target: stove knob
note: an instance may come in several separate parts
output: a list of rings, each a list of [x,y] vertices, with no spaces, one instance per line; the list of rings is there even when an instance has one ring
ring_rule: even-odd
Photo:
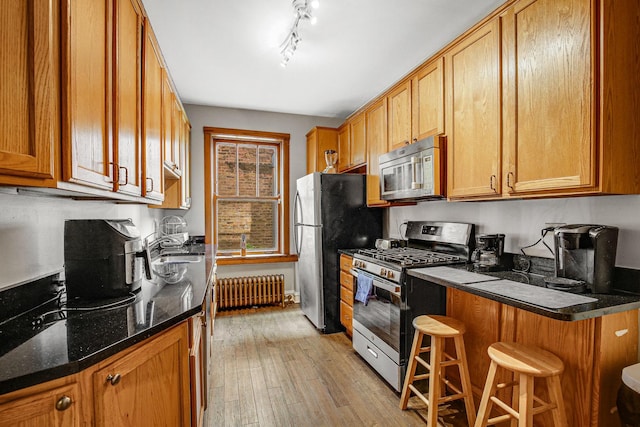
[[[386,277],[390,279],[393,279],[394,277],[394,272],[390,270],[388,271],[387,272]]]
[[[380,276],[385,277],[386,275],[386,271],[387,273],[386,269],[382,268],[381,268],[380,272]]]

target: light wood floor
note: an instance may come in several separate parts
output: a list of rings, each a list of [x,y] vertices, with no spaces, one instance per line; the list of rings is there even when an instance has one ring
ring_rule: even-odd
[[[253,310],[220,315],[215,318],[212,367],[209,392],[208,425],[212,427],[229,426],[425,426],[426,407],[416,396],[412,397],[409,404],[410,410],[402,411],[398,408],[400,396],[389,386],[353,351],[350,340],[342,333],[324,335],[317,332],[296,305],[284,309]],[[454,409],[441,408],[442,426],[465,426],[464,415]]]

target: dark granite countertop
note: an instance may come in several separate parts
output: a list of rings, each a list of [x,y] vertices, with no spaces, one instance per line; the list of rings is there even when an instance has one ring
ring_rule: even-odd
[[[56,302],[51,302],[23,315],[12,318],[0,323],[0,395],[9,392],[79,372],[129,347],[169,328],[200,312],[207,293],[208,278],[215,264],[209,245],[200,247],[207,253],[199,262],[183,264],[187,271],[178,283],[167,283],[156,275],[153,280],[145,280],[135,296],[98,302],[102,304],[122,302],[111,308],[89,311],[69,311],[61,313]],[[0,310],[5,302],[0,297]]]
[[[598,317],[606,315],[640,308],[640,295],[615,290],[608,294],[596,294],[588,292],[577,294],[589,298],[593,298],[597,301],[584,303],[562,308],[549,308],[534,304],[528,301],[519,300],[483,289],[479,289],[469,286],[470,282],[465,284],[441,277],[429,276],[429,268],[409,269],[407,275],[444,286],[457,289],[551,318],[566,321],[572,321]],[[546,288],[542,275],[522,273],[513,271],[484,271],[480,272],[474,271],[472,264],[449,266],[448,267],[480,274],[514,282],[527,284],[532,287],[531,291],[534,296],[536,288]]]

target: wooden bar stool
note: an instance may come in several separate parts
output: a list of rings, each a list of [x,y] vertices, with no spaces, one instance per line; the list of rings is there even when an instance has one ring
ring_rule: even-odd
[[[560,375],[564,369],[563,362],[556,356],[549,352],[533,346],[508,342],[497,342],[488,347],[488,352],[491,362],[476,421],[475,427],[482,427],[506,421],[511,419],[514,426],[517,419],[517,427],[533,427],[533,416],[551,410],[555,427],[567,427],[567,422],[560,381]],[[534,378],[545,378],[550,402],[545,402],[534,395]],[[496,390],[513,386],[513,408],[495,396]],[[510,383],[497,383],[496,373],[499,366],[513,372],[514,380]],[[502,408],[507,414],[488,419],[493,403]],[[539,404],[535,408],[534,401]]]
[[[415,393],[428,407],[428,427],[437,427],[438,408],[439,404],[455,400],[464,399],[466,415],[470,426],[474,425],[475,417],[475,410],[463,338],[465,327],[461,321],[446,316],[428,315],[417,316],[413,321],[415,333],[410,357],[400,401],[400,409],[406,409],[411,392]],[[443,368],[454,365],[459,368],[462,391],[445,377]],[[423,380],[429,378],[428,399],[413,385],[414,381]],[[445,353],[445,338],[453,338],[456,352],[456,358]],[[416,370],[418,362],[428,370],[427,374],[416,375]],[[421,347],[424,335],[430,336],[431,342],[429,347]],[[430,352],[430,363],[426,362],[420,355],[426,352]],[[447,396],[443,396],[447,386],[457,394]]]

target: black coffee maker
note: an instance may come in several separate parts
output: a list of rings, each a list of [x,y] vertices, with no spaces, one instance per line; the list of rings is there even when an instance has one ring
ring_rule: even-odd
[[[65,220],[64,235],[65,279],[68,298],[99,299],[125,296],[140,289],[145,271],[147,279],[151,279],[150,265],[148,252],[143,246],[140,233],[130,219],[104,220],[100,219]]]
[[[474,269],[482,271],[496,271],[503,270],[502,259],[504,252],[504,234],[481,234],[476,236],[476,247],[472,254],[471,259],[474,264]]]
[[[560,227],[554,230],[556,277],[585,282],[593,293],[611,293],[614,272],[617,246],[618,228],[604,225],[573,224]]]

